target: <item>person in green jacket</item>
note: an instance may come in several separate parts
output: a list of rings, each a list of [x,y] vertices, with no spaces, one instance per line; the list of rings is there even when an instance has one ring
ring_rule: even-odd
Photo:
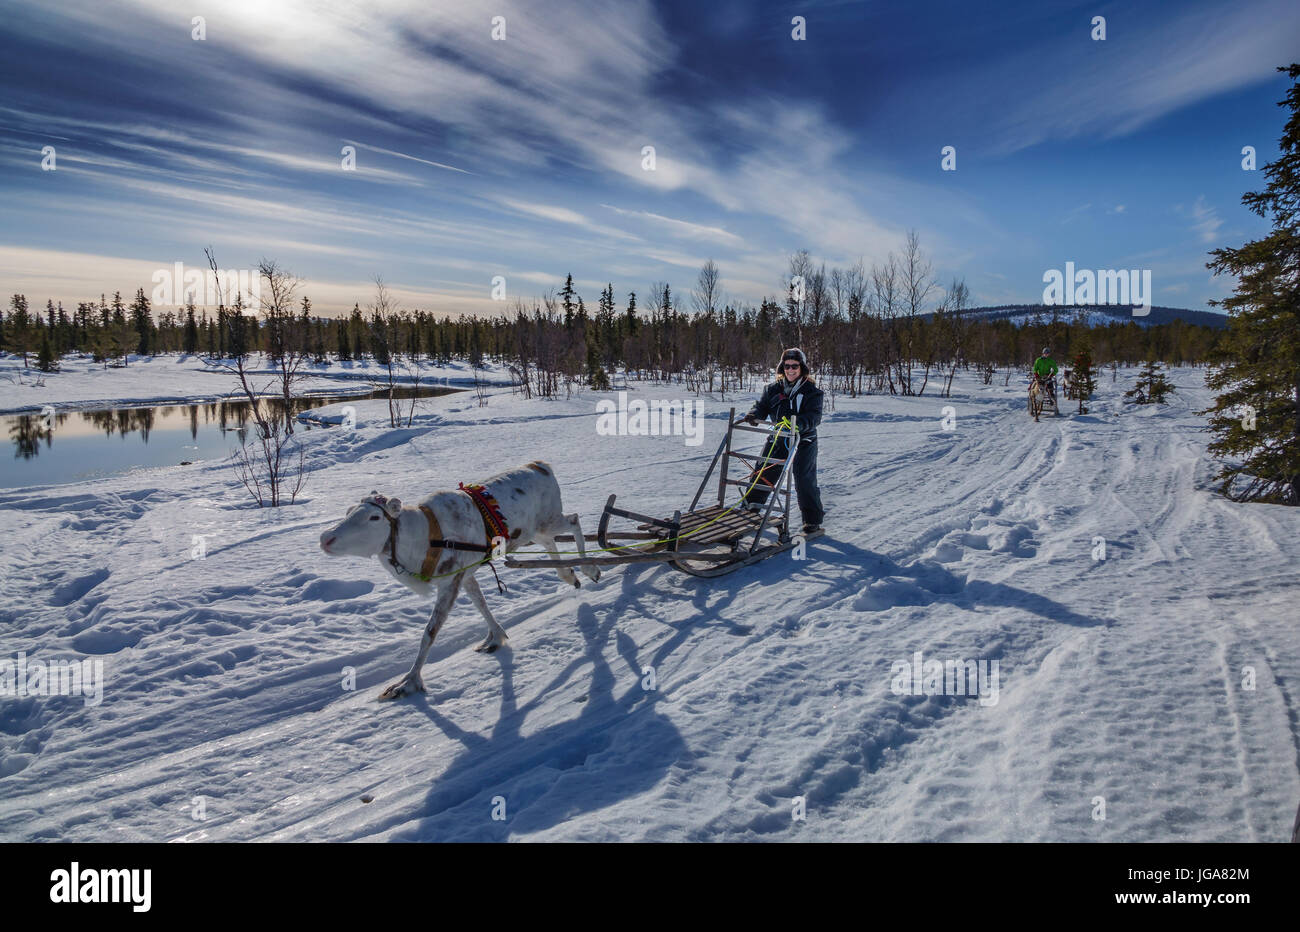
[[[1044,347],[1040,356],[1035,361],[1032,368],[1033,374],[1048,389],[1054,408],[1056,405],[1055,382],[1054,378],[1060,367],[1050,355],[1050,348]]]

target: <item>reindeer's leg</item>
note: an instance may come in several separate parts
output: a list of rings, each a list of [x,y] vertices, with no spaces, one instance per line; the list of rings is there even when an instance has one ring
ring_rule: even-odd
[[[388,687],[380,695],[379,699],[393,699],[419,692],[425,692],[421,671],[437,633],[448,617],[459,590],[464,572],[449,577],[439,585],[432,613],[423,635],[416,660],[412,668],[401,681]]]
[[[565,521],[571,530],[574,537],[579,555],[585,557],[585,543],[577,512],[563,517]],[[598,581],[601,575],[599,567],[594,565],[583,564],[578,568],[593,581]]]
[[[509,641],[505,631],[494,618],[490,612],[481,589],[475,578],[467,573],[464,578],[464,587],[471,600],[487,621],[489,633],[487,638],[474,649],[479,652],[493,652]]]
[[[554,535],[558,530],[552,526],[547,526],[539,531],[533,540],[543,545],[551,556],[558,559],[563,558],[556,546]],[[562,580],[570,584],[576,588],[581,587],[576,575],[571,567],[558,567],[557,571]]]

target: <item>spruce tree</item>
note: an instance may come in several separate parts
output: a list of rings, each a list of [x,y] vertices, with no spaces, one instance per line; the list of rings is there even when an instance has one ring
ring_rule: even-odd
[[[1125,398],[1133,398],[1137,404],[1149,404],[1154,403],[1165,404],[1165,396],[1175,390],[1174,386],[1168,381],[1163,373],[1161,363],[1154,359],[1146,363],[1133,389],[1125,393]]]
[[[153,349],[155,338],[155,330],[151,315],[151,308],[149,300],[144,293],[143,288],[138,288],[136,296],[131,305],[131,324],[136,336],[136,353],[141,356],[150,355]]]
[[[571,273],[567,275],[565,284],[560,293],[563,300],[562,304],[564,312],[564,325],[566,330],[572,328],[574,316],[574,301],[575,291],[573,287],[573,282]]]
[[[364,335],[366,331],[366,325],[359,308],[359,304],[354,302],[354,308],[350,315],[348,326],[352,339],[351,355],[354,360],[361,361],[365,360],[364,343]]]
[[[599,346],[592,340],[587,345],[586,364],[588,385],[597,390],[609,390],[609,378],[602,365]]]
[[[1272,232],[1239,248],[1216,248],[1207,266],[1217,274],[1232,274],[1237,280],[1233,295],[1216,302],[1229,310],[1228,329],[1217,349],[1206,385],[1220,391],[1209,410],[1209,428],[1217,435],[1207,449],[1224,462],[1216,476],[1224,494],[1238,501],[1263,501],[1300,506],[1300,63],[1281,68],[1293,81],[1281,105],[1290,111],[1279,143],[1280,157],[1262,169],[1268,181],[1263,191],[1244,194],[1243,205],[1272,222]]]
[[[1095,371],[1092,366],[1091,347],[1085,338],[1075,355],[1073,363],[1073,374],[1075,389],[1078,394],[1078,414],[1086,414],[1085,401],[1090,399],[1093,392],[1096,388]]]
[[[52,347],[49,328],[45,328],[42,333],[42,338],[38,355],[37,369],[43,372],[54,372],[58,367]]]
[[[376,311],[372,315],[369,334],[370,340],[371,352],[378,365],[386,367],[391,363],[391,353],[388,334],[389,322]]]
[[[28,302],[25,296],[21,294],[14,294],[11,299],[11,312],[10,316],[11,332],[11,341],[14,347],[14,352],[22,354],[24,368],[27,367],[31,343],[31,321]]]
[[[340,319],[336,321],[336,333],[337,357],[340,362],[351,360],[351,355],[350,346],[347,329],[347,324],[344,320]]]
[[[192,355],[197,352],[199,342],[197,322],[195,316],[195,306],[192,300],[186,305],[186,319],[184,328],[183,347],[183,352],[188,355]]]

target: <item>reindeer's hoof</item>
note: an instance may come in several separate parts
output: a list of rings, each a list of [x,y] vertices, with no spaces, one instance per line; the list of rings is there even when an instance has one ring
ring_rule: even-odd
[[[580,580],[576,579],[573,580],[573,584],[574,588],[580,588],[581,586]]]
[[[475,652],[486,653],[492,653],[496,651],[508,641],[505,639],[498,641],[489,638],[475,647]]]
[[[425,686],[420,679],[405,679],[388,687],[379,696],[379,700],[391,700],[411,695],[417,692],[422,693],[426,692]]]

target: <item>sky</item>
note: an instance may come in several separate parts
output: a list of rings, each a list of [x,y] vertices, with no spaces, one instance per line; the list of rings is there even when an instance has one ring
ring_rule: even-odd
[[[622,307],[630,290],[644,307],[651,283],[666,282],[684,299],[707,258],[716,261],[726,297],[744,303],[783,293],[791,253],[802,248],[829,267],[882,262],[915,229],[942,283],[964,279],[976,304],[1038,303],[1048,269],[1151,269],[1155,304],[1203,310],[1232,287],[1205,269],[1208,250],[1258,237],[1268,224],[1241,206],[1241,194],[1264,186],[1263,172],[1242,170],[1243,147],[1254,146],[1259,168],[1277,155],[1287,79],[1274,69],[1300,58],[1300,4],[1293,1],[1147,3],[929,3],[505,0],[211,0],[179,5],[169,0],[0,1],[0,290],[73,306],[102,292],[152,290],[158,270],[206,268],[203,248],[211,245],[221,268],[253,268],[265,257],[294,272],[318,312],[338,313],[373,300],[378,275],[405,310],[511,314],[513,301],[558,291],[568,273],[591,308],[609,281]],[[956,171],[942,170],[946,146],[954,147]],[[1096,16],[1105,17],[1105,39],[1094,39]]]

